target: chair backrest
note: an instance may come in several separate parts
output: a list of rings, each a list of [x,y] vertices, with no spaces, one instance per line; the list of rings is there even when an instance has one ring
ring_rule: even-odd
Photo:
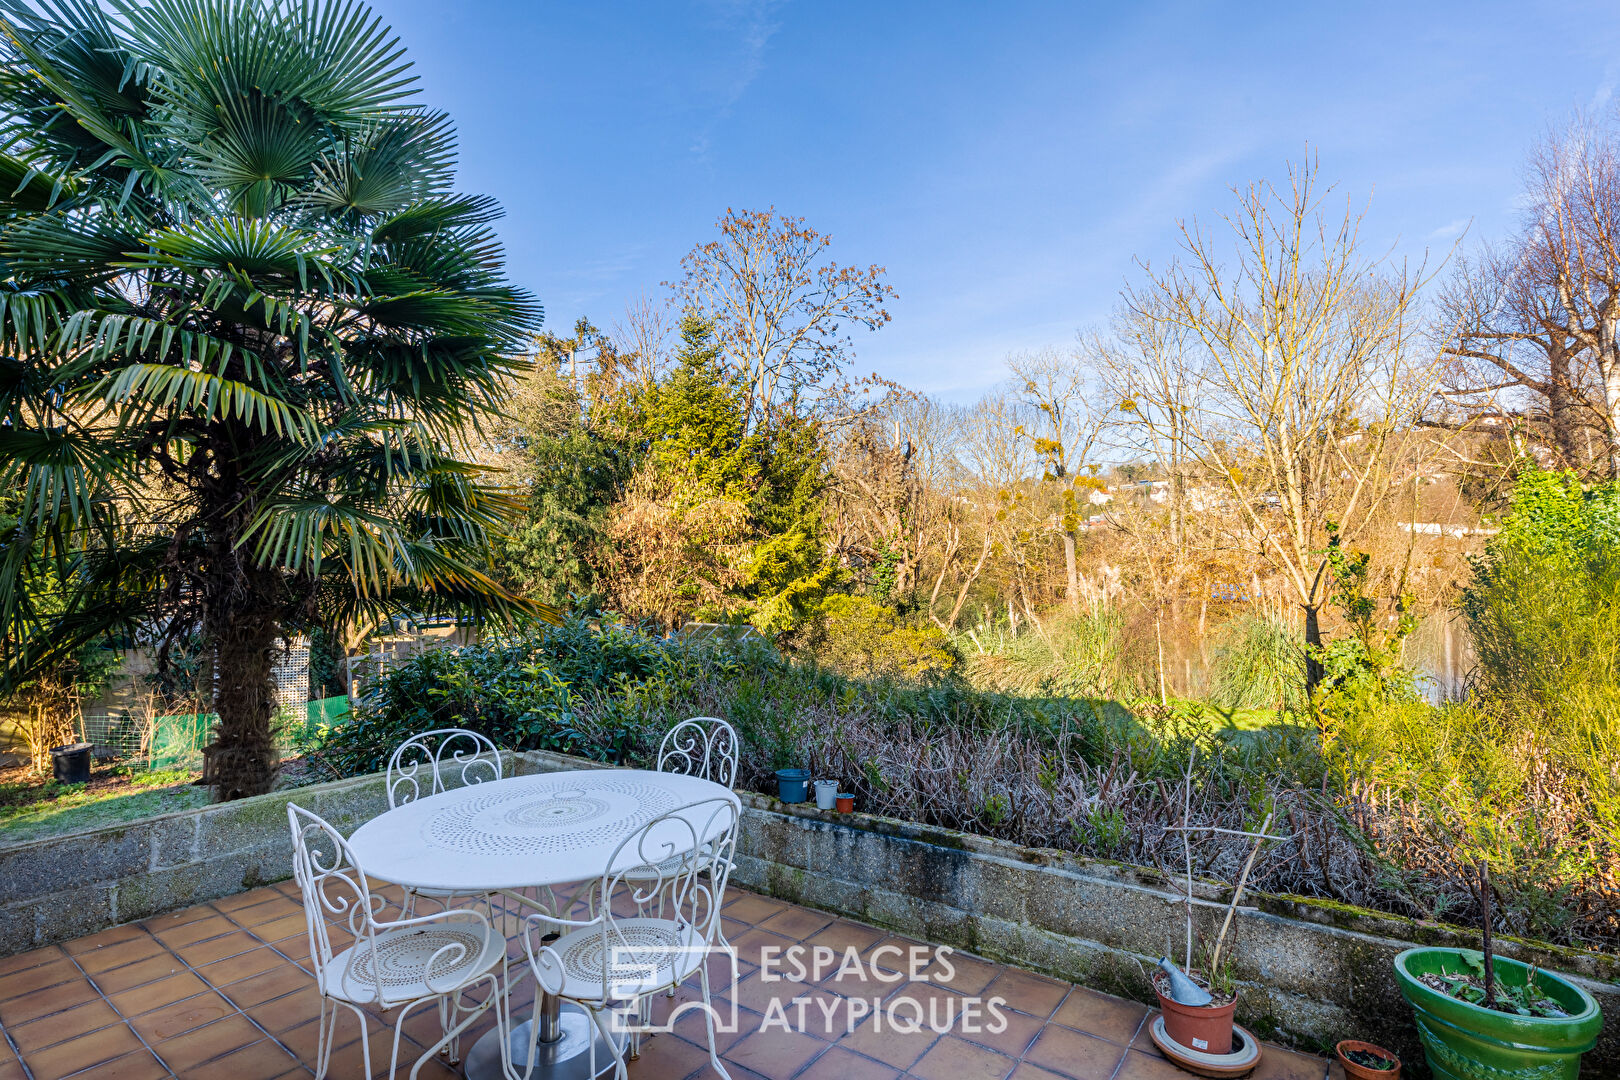
[[[693,971],[717,940],[738,828],[739,808],[733,799],[716,797],[675,808],[639,827],[615,848],[599,881],[601,908],[597,917],[601,962],[602,1001],[616,1000],[622,996],[615,988],[630,983],[673,981]],[[640,912],[676,925],[680,932],[674,942],[650,934]],[[532,940],[526,942],[532,964],[537,962]],[[616,914],[616,906],[628,913]]]
[[[387,903],[383,897],[370,892],[365,876],[346,842],[333,826],[315,814],[289,802],[287,809],[292,836],[294,879],[301,890],[310,946],[310,957],[318,985],[328,985],[327,973],[335,956],[331,931],[334,924],[354,939],[375,939],[375,917]],[[338,942],[339,952],[350,943],[345,940]]]
[[[502,778],[501,756],[491,740],[475,732],[457,728],[433,730],[413,736],[397,747],[389,761],[386,777],[387,792],[390,809],[445,790],[445,775],[456,775],[457,769],[463,786]]]
[[[678,723],[667,733],[661,743],[657,760],[657,771],[698,776],[730,788],[734,787],[738,761],[738,738],[734,728],[725,720],[714,717],[694,717]]]

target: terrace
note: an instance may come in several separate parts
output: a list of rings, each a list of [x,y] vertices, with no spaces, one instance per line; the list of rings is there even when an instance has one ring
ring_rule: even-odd
[[[1619,407],[1602,393],[1614,281],[1620,217],[1620,123],[1585,120],[1534,149],[1525,221],[1485,258],[1454,251],[1443,286],[1383,242],[1314,156],[1235,186],[1222,218],[1145,224],[1120,296],[1073,298],[1113,318],[1059,346],[981,304],[921,302],[943,351],[881,371],[855,352],[899,296],[868,237],[844,248],[799,216],[802,200],[846,222],[871,217],[814,194],[817,159],[847,196],[911,188],[929,149],[894,139],[895,94],[864,94],[846,110],[713,109],[714,72],[754,75],[779,14],[750,13],[745,65],[702,52],[739,13],[643,5],[676,25],[563,17],[515,35],[506,11],[461,21],[513,45],[522,70],[506,89],[486,41],[455,34],[473,61],[431,65],[480,111],[461,183],[455,129],[366,0],[4,0],[0,7],[0,467],[0,751],[22,751],[0,789],[0,1078],[339,1075],[459,1071],[435,1058],[442,1019],[472,993],[461,1074],[493,1080],[507,1004],[532,1004],[551,1059],[607,1043],[627,1000],[671,1021],[632,1054],[635,1077],[752,1077],[1085,1078],[1372,1073],[1571,1080],[1620,1074],[1620,789],[1603,749],[1620,744]],[[1002,260],[973,257],[984,213],[939,205],[878,231],[906,266],[955,266],[967,297]],[[644,139],[646,94],[553,94],[566,80],[530,78],[536,39],[547,56],[587,63],[632,52],[659,82],[658,138]],[[1052,148],[1017,145],[1007,109],[934,109],[967,94],[954,67],[923,112],[998,127],[944,138],[1017,179]],[[807,115],[861,136],[841,154],[771,156],[717,128]],[[597,216],[524,184],[511,234],[479,180],[523,178],[569,144],[631,148],[547,173]],[[607,945],[555,918],[550,947],[526,914],[593,880],[562,909],[600,926],[635,915],[631,991]],[[1158,164],[1024,223],[1088,218],[1110,235]],[[717,1002],[741,1017],[716,1037],[691,1000],[692,954],[727,964]],[[728,207],[679,259],[648,206],[679,228],[715,210],[714,176],[761,201]],[[344,951],[305,925],[319,879],[348,886]],[[579,275],[569,258],[635,249],[590,290],[541,299],[529,286]],[[792,191],[724,164],[724,142],[795,178]],[[839,964],[777,982],[771,961],[799,947]],[[1555,360],[1549,381],[1517,375],[1508,347]],[[1518,327],[1556,279],[1561,320]],[[691,72],[705,88],[685,103],[665,92]],[[996,215],[996,242],[1017,243],[1017,213]],[[834,64],[790,68],[865,88]],[[1030,24],[994,11],[982,39]],[[578,237],[522,224],[561,213]],[[437,738],[430,771],[400,755]],[[579,305],[621,295],[624,319]],[[1048,12],[1038,38],[1066,41]]]
[[[320,1003],[308,967],[308,946],[298,889],[285,881],[0,960],[0,1019],[7,1041],[0,1078],[138,1080],[170,1076],[261,1080],[312,1075]],[[724,908],[725,930],[739,951],[740,981],[718,992],[739,1006],[739,1031],[722,1037],[723,1057],[736,1080],[891,1080],[903,1076],[929,1080],[1171,1080],[1187,1076],[1163,1058],[1146,1036],[1150,1010],[1140,1004],[965,954],[951,956],[952,977],[905,978],[876,987],[890,1002],[905,996],[958,1017],[963,996],[1006,999],[1005,1031],[922,1030],[907,1035],[875,1030],[871,1016],[846,1031],[847,1000],[874,994],[873,986],[828,974],[818,982],[766,982],[760,970],[761,950],[802,944],[856,950],[865,958],[885,944],[910,949],[916,939],[739,889]],[[651,1036],[629,1070],[632,1077],[665,1080],[711,1076],[699,1018],[685,1016],[673,1032]],[[1268,1045],[1255,1077],[1261,1080],[1317,1080],[1341,1074],[1322,1059]],[[347,1079],[364,1075],[358,1027],[351,1018],[342,1022],[329,1075]],[[815,1001],[803,1030],[760,1029],[773,996],[787,1003],[802,995]],[[387,1026],[372,1027],[373,1075],[387,1072]],[[460,1071],[431,1064],[422,1077],[455,1077]],[[524,1005],[532,999],[533,981],[527,979],[513,998]],[[432,1017],[424,1016],[416,1035],[431,1042]],[[490,1027],[487,1014],[474,1034]],[[383,893],[397,903],[397,888]]]

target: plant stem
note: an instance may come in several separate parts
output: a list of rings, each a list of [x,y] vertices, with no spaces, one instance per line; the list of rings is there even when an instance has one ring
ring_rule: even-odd
[[[1192,862],[1190,847],[1190,831],[1186,828],[1190,823],[1190,795],[1193,766],[1196,758],[1196,747],[1189,753],[1189,760],[1184,780],[1184,795],[1183,828],[1182,835],[1184,850],[1186,873],[1185,906],[1186,928],[1186,946],[1184,971],[1190,975],[1192,970],[1193,950],[1193,918],[1191,897],[1193,893]]]
[[[1244,890],[1249,875],[1263,841],[1257,838],[1244,865],[1221,927],[1214,944],[1210,962],[1210,979],[1214,980],[1223,943]],[[1268,833],[1273,814],[1268,812],[1258,832],[1263,836]]]
[[[1483,960],[1485,991],[1484,1006],[1488,1009],[1495,1009],[1496,1003],[1492,931],[1493,916],[1492,901],[1488,863],[1482,859],[1479,865],[1479,884],[1482,909],[1482,928]]]

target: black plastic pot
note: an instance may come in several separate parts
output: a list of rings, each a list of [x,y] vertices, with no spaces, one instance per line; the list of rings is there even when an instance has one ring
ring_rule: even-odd
[[[90,779],[92,743],[84,742],[51,748],[50,752],[52,760],[54,778],[57,782],[67,784],[79,784],[88,783]]]

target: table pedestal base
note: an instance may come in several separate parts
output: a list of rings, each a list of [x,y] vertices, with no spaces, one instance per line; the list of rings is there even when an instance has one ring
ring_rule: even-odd
[[[531,1057],[536,1061],[529,1080],[586,1080],[611,1073],[615,1064],[613,1053],[586,1011],[573,1003],[563,1003],[558,1018],[561,1035],[554,1043],[537,1042],[532,1019],[516,1026],[510,1035],[513,1065],[521,1077]],[[500,1053],[500,1033],[498,1027],[482,1036],[465,1058],[464,1071],[467,1080],[503,1080]],[[591,1043],[596,1043],[594,1075],[591,1068]]]

